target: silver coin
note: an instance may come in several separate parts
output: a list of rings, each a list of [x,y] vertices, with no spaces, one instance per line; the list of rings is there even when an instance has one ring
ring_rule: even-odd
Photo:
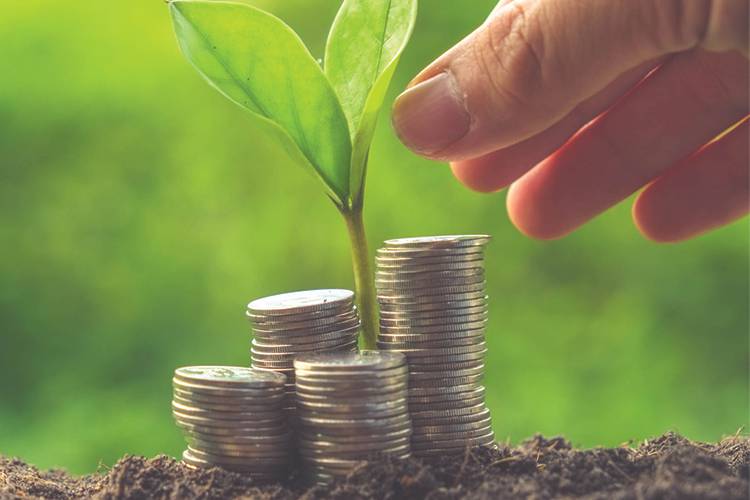
[[[302,337],[292,338],[274,335],[254,335],[252,346],[259,352],[272,352],[273,349],[279,352],[310,352],[316,349],[323,349],[340,344],[356,340],[359,333],[359,327],[349,330],[317,335],[311,335],[308,337]]]
[[[273,469],[281,466],[285,466],[289,461],[288,456],[270,457],[272,456],[236,455],[228,455],[216,453],[211,453],[204,450],[188,446],[189,451],[191,456],[200,460],[217,464],[227,465],[232,464],[249,466],[250,465],[258,469],[269,468]]]
[[[404,296],[408,297],[412,295],[437,295],[443,293],[447,294],[466,293],[478,291],[482,291],[486,289],[486,281],[484,275],[482,275],[460,278],[430,279],[406,279],[402,280],[392,279],[383,279],[376,276],[375,283],[379,293],[386,295]]]
[[[474,254],[467,257],[457,256],[416,258],[381,255],[376,257],[377,270],[393,271],[408,273],[425,273],[439,271],[453,271],[478,268],[484,269],[484,256],[481,254]]]
[[[258,313],[249,309],[246,310],[247,317],[253,320],[283,323],[289,321],[313,320],[341,315],[358,310],[354,302],[350,301],[348,302],[343,302],[334,308],[324,309],[311,309],[307,311],[295,313],[277,314],[272,314]]]
[[[303,461],[313,463],[318,466],[324,466],[326,469],[347,471],[365,461],[364,459],[342,459],[330,457],[306,457],[302,456]]]
[[[433,451],[437,453],[447,451],[453,449],[462,449],[471,448],[479,446],[486,446],[494,443],[494,434],[491,430],[481,435],[470,438],[465,438],[461,436],[455,436],[451,439],[430,441],[432,440],[427,440],[422,443],[412,443],[412,451],[417,455],[423,456]]]
[[[347,339],[345,341],[334,345],[322,346],[315,351],[310,351],[302,350],[295,352],[280,353],[278,352],[270,353],[264,352],[260,352],[253,347],[250,352],[253,360],[280,361],[292,361],[296,357],[325,349],[328,352],[335,352],[343,350],[350,350],[356,346],[356,339]]]
[[[256,338],[252,339],[251,344],[253,351],[263,354],[271,354],[275,353],[282,354],[286,354],[292,352],[307,352],[317,350],[337,347],[351,342],[357,339],[355,334],[343,337],[337,336],[330,340],[307,343],[292,344],[272,343],[265,342],[261,339]]]
[[[372,387],[374,389],[385,387],[398,384],[408,379],[408,372],[406,366],[397,369],[380,372],[376,371],[369,372],[365,371],[359,372],[352,372],[351,376],[345,376],[344,372],[339,372],[332,376],[331,373],[309,372],[297,372],[295,380],[297,385],[312,386],[316,390],[323,389],[327,387],[342,389],[347,388],[351,388],[355,389]],[[376,384],[369,384],[374,381]]]
[[[419,298],[433,297],[442,300],[453,298],[451,296],[459,296],[467,294],[486,293],[486,282],[483,278],[477,280],[463,280],[452,283],[438,283],[433,281],[393,283],[380,280],[376,281],[376,285],[380,299],[387,298],[395,298],[402,301],[407,301]]]
[[[281,468],[277,465],[265,466],[261,463],[257,464],[251,463],[217,463],[197,457],[192,450],[188,449],[183,452],[182,459],[185,464],[199,468],[208,468],[218,466],[232,471],[250,473],[255,477],[257,473],[269,478],[276,478],[281,476]]]
[[[476,246],[465,247],[461,248],[413,248],[385,246],[377,249],[375,257],[377,263],[384,259],[389,261],[394,260],[398,260],[405,261],[407,265],[411,263],[418,263],[434,261],[440,262],[453,261],[484,260],[485,248]]]
[[[399,349],[398,352],[402,352],[410,359],[418,357],[451,357],[451,359],[465,355],[467,356],[482,352],[486,352],[487,348],[485,341],[481,341],[473,344],[447,347],[422,347],[418,345],[405,349]]]
[[[452,309],[441,308],[434,310],[420,311],[391,309],[387,309],[381,312],[380,317],[391,319],[407,319],[409,318],[430,319],[445,317],[461,316],[485,313],[489,310],[487,302],[471,307],[454,308]]]
[[[374,408],[370,409],[363,408],[359,409],[353,409],[348,412],[338,411],[328,411],[297,404],[297,416],[301,418],[310,419],[315,419],[344,418],[356,420],[369,419],[394,418],[400,416],[408,415],[408,411],[405,404],[400,407],[388,408],[385,407],[377,409]]]
[[[379,332],[378,341],[385,344],[396,343],[410,343],[424,345],[428,345],[441,342],[474,341],[484,338],[486,333],[486,327],[482,327],[473,329],[461,329],[450,332],[419,334],[421,333],[412,333],[403,329],[402,331],[390,332]]]
[[[184,398],[174,393],[173,398],[173,402],[186,407],[193,407],[205,410],[235,413],[248,411],[250,412],[262,410],[267,411],[277,411],[282,407],[284,400],[281,398],[271,404],[263,401],[255,401],[252,403],[236,404],[211,403]]]
[[[425,380],[455,377],[483,375],[485,370],[484,364],[479,364],[476,366],[471,368],[456,370],[451,370],[443,372],[411,370],[409,374],[410,381],[415,382]]]
[[[293,367],[293,363],[291,360],[287,361],[269,361],[263,360],[251,359],[251,363],[253,368],[260,369],[269,369],[273,371],[279,371],[285,369],[289,369]]]
[[[406,418],[399,423],[385,424],[381,423],[377,424],[373,421],[368,421],[368,425],[351,426],[347,425],[343,425],[328,427],[319,427],[315,422],[299,419],[295,430],[300,436],[310,438],[317,438],[327,440],[339,440],[347,437],[360,439],[362,435],[374,435],[381,434],[383,435],[401,430],[411,425]],[[307,429],[315,429],[313,433]]]
[[[258,357],[253,354],[251,357],[252,364],[254,368],[268,368],[278,370],[284,370],[293,368],[293,361],[297,357],[279,357],[271,358],[268,356]],[[357,349],[356,343],[351,343],[340,347],[330,348],[322,352],[333,354],[347,354],[356,353]],[[304,352],[299,355],[300,356],[306,355],[308,353]]]
[[[283,375],[276,374],[265,372],[258,372],[249,367],[226,366],[189,366],[176,369],[173,377],[178,380],[201,385],[220,386],[224,386],[232,388],[261,388],[277,386],[285,382]]]
[[[262,397],[270,393],[264,389],[244,388],[233,388],[221,386],[211,386],[187,383],[173,378],[173,387],[175,391],[181,391],[194,394],[200,394],[205,396],[220,397],[224,396],[231,397],[243,397],[247,398]],[[276,394],[280,389],[274,388],[270,394]]]
[[[216,394],[201,392],[195,392],[189,389],[184,389],[178,386],[173,386],[173,395],[178,398],[191,401],[199,404],[234,405],[242,406],[243,405],[253,405],[262,404],[271,406],[283,399],[284,390],[284,386],[267,391],[260,391],[248,393],[241,393],[241,395],[234,395]]]
[[[424,263],[418,260],[414,260],[410,262],[399,262],[389,263],[381,259],[377,259],[377,265],[376,274],[387,279],[420,279],[435,278],[439,279],[459,277],[459,278],[485,274],[484,260],[482,259],[468,261],[460,260],[446,261],[442,263]]]
[[[475,344],[458,346],[454,347],[416,347],[388,352],[400,352],[406,355],[412,368],[419,369],[414,366],[415,362],[421,365],[427,363],[440,363],[467,362],[477,360],[483,361],[485,355],[488,349],[484,342],[478,342]]]
[[[385,370],[393,368],[397,368],[405,365],[405,358],[397,353],[386,353],[378,351],[368,351],[366,350],[359,353],[347,354],[330,354],[326,353],[305,355],[295,360],[295,369],[298,373],[305,370],[310,371],[351,372],[360,372],[364,369],[375,370]]]
[[[264,444],[274,445],[278,443],[288,443],[292,439],[293,435],[288,429],[283,434],[269,435],[264,433],[250,434],[234,434],[230,435],[224,434],[214,434],[198,432],[190,432],[188,436],[188,440],[193,439],[203,442],[234,444]]]
[[[411,441],[412,451],[417,455],[422,456],[426,453],[438,449],[447,450],[453,448],[463,448],[463,449],[484,445],[489,445],[494,443],[494,432],[488,427],[480,430],[461,433],[427,434]]]
[[[341,370],[333,370],[313,368],[312,369],[296,367],[295,372],[296,378],[319,383],[329,382],[333,384],[338,383],[359,383],[376,379],[379,384],[384,384],[393,379],[400,379],[408,373],[408,369],[406,365],[406,359],[401,353],[385,353],[380,351],[384,356],[390,354],[398,355],[405,363],[391,368],[375,369],[364,367],[352,367],[352,369],[347,371]]]
[[[483,372],[479,374],[466,376],[446,376],[445,378],[421,379],[413,381],[413,386],[430,387],[443,387],[449,385],[457,384],[461,385],[482,383],[484,376]]]
[[[372,449],[346,449],[336,448],[332,449],[300,448],[300,454],[306,459],[313,457],[333,457],[341,459],[366,459],[370,456],[377,454],[399,454],[410,453],[410,441],[403,444],[395,445]]]
[[[255,427],[260,428],[266,426],[270,428],[279,426],[284,423],[279,421],[279,412],[270,412],[254,416],[251,414],[244,414],[246,418],[220,418],[221,413],[216,413],[216,417],[203,414],[195,414],[175,409],[173,403],[173,408],[172,413],[175,419],[182,423],[192,424],[210,427],[237,428]],[[232,415],[227,412],[226,415]]]
[[[380,325],[387,327],[422,328],[453,326],[457,328],[466,324],[473,324],[479,322],[486,322],[488,318],[488,312],[482,312],[474,314],[457,315],[433,318],[420,318],[416,317],[406,318],[396,318],[380,317]]]
[[[346,446],[357,446],[363,443],[390,441],[396,441],[402,439],[409,439],[412,434],[412,429],[411,424],[407,422],[394,427],[386,431],[380,430],[373,432],[367,432],[343,434],[335,434],[316,432],[312,429],[303,428],[299,430],[296,436],[298,441],[319,442],[323,442]]]
[[[447,347],[456,347],[473,345],[478,343],[485,342],[485,335],[481,333],[475,336],[470,336],[454,338],[446,338],[441,340],[417,341],[404,341],[398,340],[398,337],[387,337],[379,336],[377,342],[378,348],[382,350],[394,350],[399,351],[403,349],[419,348],[424,349]]]
[[[470,235],[448,235],[399,238],[385,240],[384,244],[390,248],[396,247],[401,248],[455,248],[460,247],[485,245],[490,242],[491,236],[484,234],[474,234]]]
[[[284,442],[252,444],[244,443],[240,444],[236,443],[217,442],[200,440],[200,439],[193,438],[188,440],[189,448],[200,450],[208,454],[231,457],[253,457],[282,458],[288,461],[290,454],[290,445],[291,441]]]
[[[247,314],[253,328],[268,330],[296,330],[308,328],[321,327],[346,323],[358,319],[357,311],[349,310],[348,311],[332,316],[310,319],[311,320],[296,317],[292,320],[282,321],[276,321],[272,320],[264,321],[256,317]]]
[[[343,458],[344,454],[352,455],[354,459],[357,455],[363,456],[379,452],[387,451],[391,453],[400,452],[408,452],[410,445],[410,436],[396,440],[385,440],[378,442],[373,441],[353,444],[345,444],[333,442],[313,441],[302,440],[297,443],[300,453],[304,455],[325,455],[333,457]]]
[[[388,283],[393,282],[397,285],[401,285],[413,283],[426,282],[429,284],[435,283],[457,284],[466,284],[478,282],[483,280],[485,276],[485,269],[478,267],[456,270],[440,270],[428,272],[418,272],[401,269],[389,269],[379,268],[375,273],[376,282],[381,282]]]
[[[377,412],[383,410],[390,410],[397,409],[403,411],[407,403],[405,393],[403,397],[394,398],[386,402],[371,402],[365,398],[354,398],[350,400],[343,398],[335,401],[317,402],[302,399],[298,400],[298,407],[320,412],[341,413],[346,413],[350,414],[355,413]]]
[[[409,388],[409,402],[410,408],[416,404],[436,404],[444,402],[459,401],[466,399],[484,397],[485,395],[485,387],[477,384],[467,384],[465,385],[454,386],[457,388],[445,387],[449,390],[441,391],[434,388],[425,389],[413,386]]]
[[[485,287],[478,287],[474,291],[456,293],[450,292],[441,293],[441,291],[429,293],[422,290],[418,290],[408,294],[387,292],[379,291],[377,299],[381,307],[391,307],[391,305],[401,308],[405,308],[409,306],[420,306],[439,307],[439,304],[448,304],[460,302],[475,301],[487,298]]]
[[[391,265],[379,263],[377,265],[376,277],[384,279],[411,280],[409,279],[434,279],[459,278],[480,275],[485,275],[486,271],[483,260],[475,260],[477,261],[448,263],[444,264],[415,264],[411,265],[401,264],[397,264]]]
[[[409,360],[410,365],[416,369],[423,369],[426,367],[432,368],[436,364],[451,364],[455,363],[455,369],[459,369],[460,363],[483,363],[486,354],[486,350],[471,353],[446,356],[432,356],[415,353],[406,353]]]
[[[466,385],[458,385],[440,388],[433,388],[411,387],[409,389],[409,397],[435,397],[437,401],[441,398],[447,398],[451,394],[455,394],[470,393],[478,390],[478,386],[475,384],[468,384]]]
[[[452,400],[435,402],[431,401],[427,402],[422,402],[414,401],[411,397],[409,403],[409,411],[416,413],[423,411],[442,411],[454,409],[461,409],[466,407],[484,403],[484,396],[479,397],[474,397],[463,399],[456,399]]]
[[[489,296],[480,294],[471,299],[453,300],[438,300],[442,297],[430,297],[436,299],[425,302],[406,302],[402,301],[394,302],[382,302],[378,296],[382,312],[389,314],[399,314],[403,315],[412,314],[428,314],[437,312],[447,314],[454,314],[456,310],[463,310],[467,308],[487,307],[489,300]]]
[[[342,304],[342,307],[333,309],[315,310],[303,313],[294,314],[276,315],[258,314],[247,309],[246,316],[251,322],[275,324],[284,324],[288,322],[293,322],[327,320],[343,315],[348,315],[357,311],[357,307],[352,303]]]
[[[313,310],[335,309],[345,304],[353,303],[354,294],[351,290],[333,289],[314,290],[285,293],[254,300],[248,304],[247,309],[255,314],[276,315],[284,315],[302,313]]]
[[[410,335],[437,333],[460,333],[469,330],[476,330],[487,326],[487,317],[480,317],[472,321],[467,321],[462,323],[436,322],[438,324],[428,325],[422,325],[418,324],[404,325],[392,324],[392,322],[380,321],[380,329],[385,333],[404,333]]]
[[[415,426],[414,429],[413,440],[418,440],[422,436],[426,434],[431,434],[463,432],[469,433],[478,431],[491,425],[491,417],[487,417],[477,421],[454,424],[419,425],[419,427]]]
[[[173,399],[172,404],[173,411],[182,414],[194,416],[199,416],[219,420],[249,420],[253,419],[262,420],[272,419],[278,416],[280,407],[258,407],[254,410],[239,411],[232,411],[214,410],[203,407],[192,406],[183,404]]]
[[[344,336],[359,329],[360,323],[359,318],[353,318],[348,320],[321,326],[311,327],[305,327],[293,329],[277,328],[270,328],[258,326],[252,327],[253,335],[257,338],[268,338],[276,341],[280,340],[286,343],[298,342],[303,343],[309,343],[315,340],[316,336],[324,334],[337,334]]]
[[[281,436],[286,435],[289,431],[289,425],[285,419],[279,419],[273,427],[265,424],[263,426],[235,427],[226,427],[208,426],[176,420],[177,424],[183,431],[192,435],[197,435],[220,436],[235,438],[254,436],[261,434],[269,436]]]
[[[435,417],[424,417],[424,413],[412,414],[412,423],[414,428],[422,429],[426,427],[459,424],[467,424],[478,421],[484,421],[490,417],[490,411],[485,407],[480,411],[463,414],[451,415],[446,412],[442,415]]]
[[[381,418],[347,418],[346,416],[336,417],[314,417],[300,416],[300,420],[313,425],[317,430],[326,429],[326,431],[345,429],[349,431],[359,429],[382,428],[399,425],[410,422],[408,414],[402,414],[393,417]]]
[[[399,397],[399,393],[406,391],[408,386],[405,381],[395,386],[385,388],[377,387],[369,387],[367,391],[360,390],[340,391],[334,389],[326,391],[307,391],[301,390],[296,392],[296,397],[299,402],[301,400],[309,402],[327,402],[333,400],[332,396],[341,397],[346,397],[347,394],[359,397],[373,403],[387,402]]]

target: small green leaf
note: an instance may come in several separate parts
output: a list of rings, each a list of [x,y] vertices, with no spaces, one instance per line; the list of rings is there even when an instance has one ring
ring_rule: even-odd
[[[351,192],[354,199],[360,197],[364,180],[367,157],[379,112],[399,58],[409,39],[416,19],[417,0],[344,0],[332,27],[327,43],[325,61],[325,73],[338,95],[348,120],[353,146],[352,157]]]
[[[342,207],[346,204],[350,194],[351,141],[346,118],[336,95],[319,65],[293,30],[276,17],[243,3],[209,0],[173,0],[169,5],[181,50],[208,82],[231,100],[250,111],[271,127],[294,158],[313,168],[327,187],[329,195]]]

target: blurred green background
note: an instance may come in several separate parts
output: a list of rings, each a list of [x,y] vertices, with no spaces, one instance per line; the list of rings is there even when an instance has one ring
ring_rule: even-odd
[[[249,338],[243,307],[252,298],[301,288],[351,287],[349,249],[342,221],[313,178],[294,165],[255,128],[244,112],[206,85],[178,52],[165,3],[158,0],[131,0],[127,2],[26,0],[3,3],[0,25],[0,453],[20,456],[42,467],[63,466],[79,474],[113,463],[123,454],[178,454],[184,444],[170,417],[170,380],[173,367],[186,364],[248,364]],[[694,439],[714,440],[748,423],[748,238],[746,220],[682,245],[660,247],[641,238],[631,224],[628,204],[621,205],[560,242],[534,242],[518,234],[506,219],[503,194],[475,195],[454,182],[446,166],[417,159],[395,140],[386,115],[381,117],[371,161],[365,214],[373,247],[387,237],[463,232],[490,232],[495,238],[488,252],[488,278],[492,302],[487,385],[498,438],[516,442],[536,432],[567,435],[577,446],[614,445],[675,429]],[[423,1],[415,34],[394,80],[389,101],[420,68],[479,24],[495,2]],[[336,0],[260,0],[256,3],[281,16],[301,34],[317,58],[338,5]]]

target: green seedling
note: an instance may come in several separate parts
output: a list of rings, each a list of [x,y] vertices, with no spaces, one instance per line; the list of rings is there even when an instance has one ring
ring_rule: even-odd
[[[327,194],[343,216],[350,236],[355,286],[362,323],[362,346],[374,348],[378,329],[377,306],[372,268],[363,221],[364,189],[369,152],[378,115],[399,58],[410,37],[416,17],[417,0],[344,0],[328,35],[323,69],[295,32],[281,20],[243,1],[199,0],[171,0],[169,5],[180,48],[185,56],[213,87],[257,118],[257,122],[278,139],[294,161],[302,165],[322,182]]]

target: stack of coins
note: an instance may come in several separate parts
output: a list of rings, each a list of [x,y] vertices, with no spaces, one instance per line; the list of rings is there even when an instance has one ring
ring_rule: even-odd
[[[294,292],[272,296],[255,300],[248,304],[246,313],[251,322],[254,335],[251,350],[252,367],[263,370],[271,370],[285,374],[287,378],[287,407],[293,417],[295,382],[293,358],[301,354],[316,352],[356,352],[360,324],[352,291],[339,289],[328,289]]]
[[[405,357],[398,353],[364,351],[360,353],[307,355],[296,359],[295,364],[297,386],[298,422],[297,437],[302,467],[307,476],[323,484],[336,477],[344,475],[354,466],[364,460],[380,454],[390,454],[404,459],[410,455],[411,428],[407,402],[408,373]]]
[[[461,451],[468,447],[494,443],[490,414],[485,405],[483,379],[486,348],[485,333],[488,312],[484,270],[484,248],[491,237],[484,235],[464,235],[398,239],[385,241],[385,247],[378,250],[376,282],[381,313],[378,347],[385,351],[403,352],[407,357],[409,369],[409,405],[413,426],[412,449],[415,456],[425,457]]]
[[[260,480],[279,480],[286,474],[290,458],[290,433],[283,408],[285,375],[255,370],[244,367],[220,366],[191,366],[177,369],[174,374],[172,411],[178,426],[182,428],[188,441],[188,447],[183,454],[183,462],[192,467],[208,467],[217,466],[234,471],[247,473]]]

